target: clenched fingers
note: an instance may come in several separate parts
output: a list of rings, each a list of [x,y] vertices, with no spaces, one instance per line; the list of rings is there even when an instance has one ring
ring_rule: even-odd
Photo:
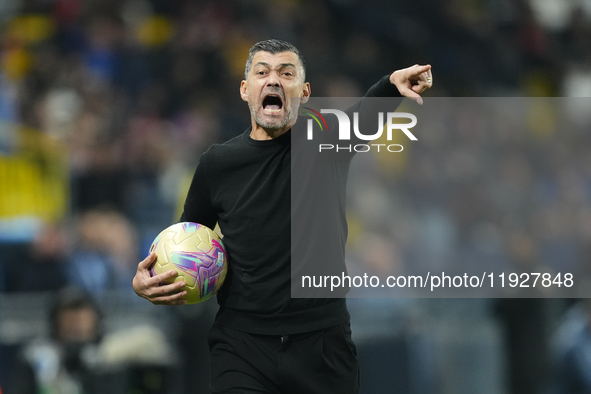
[[[419,93],[421,93],[432,86],[432,80],[431,65],[419,65],[417,64],[404,69],[398,70],[391,74],[390,78],[390,82],[396,86],[402,96],[410,98],[420,104],[424,103]]]
[[[412,85],[411,89],[417,93],[421,93],[425,90],[433,86],[433,80],[431,68],[430,68],[425,71],[421,72],[417,75],[418,74],[413,74],[413,76],[410,80]],[[422,68],[417,71],[419,71],[425,68]]]

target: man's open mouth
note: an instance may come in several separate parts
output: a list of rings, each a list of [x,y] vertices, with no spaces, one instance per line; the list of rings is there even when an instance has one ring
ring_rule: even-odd
[[[283,106],[283,102],[281,96],[277,94],[270,94],[265,96],[262,103],[263,108],[267,113],[276,114],[280,112]]]

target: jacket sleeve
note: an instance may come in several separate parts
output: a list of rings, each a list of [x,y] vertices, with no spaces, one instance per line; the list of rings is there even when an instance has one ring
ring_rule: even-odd
[[[365,97],[393,97],[402,98],[396,86],[391,83],[389,79],[391,75],[387,75],[383,77],[366,92]]]
[[[217,213],[213,206],[211,198],[210,180],[212,174],[207,170],[208,152],[205,152],[201,157],[194,174],[184,205],[184,211],[180,219],[181,222],[193,222],[201,224],[213,229],[218,221]]]

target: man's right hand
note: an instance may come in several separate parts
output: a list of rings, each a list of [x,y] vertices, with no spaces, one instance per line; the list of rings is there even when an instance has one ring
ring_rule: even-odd
[[[156,305],[182,305],[187,303],[183,298],[187,293],[185,290],[180,290],[187,284],[183,281],[176,282],[160,286],[159,284],[171,279],[178,275],[177,271],[171,270],[152,277],[150,273],[150,268],[156,260],[156,254],[153,252],[145,259],[138,264],[138,268],[136,274],[133,279],[132,284],[134,290],[139,296],[144,298]]]

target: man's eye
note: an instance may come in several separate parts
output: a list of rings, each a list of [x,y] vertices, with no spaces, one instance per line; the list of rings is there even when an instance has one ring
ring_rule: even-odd
[[[265,71],[261,70],[256,73],[258,75],[264,75],[265,73]]]
[[[289,76],[293,76],[293,73],[291,72],[285,72],[284,75]]]

